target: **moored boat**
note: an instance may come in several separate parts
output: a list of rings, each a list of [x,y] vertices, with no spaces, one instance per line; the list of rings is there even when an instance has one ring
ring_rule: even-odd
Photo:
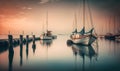
[[[86,33],[85,26],[86,28],[85,23],[86,23],[85,20],[85,12],[86,14],[85,9],[85,0],[83,0],[83,27],[81,31],[79,33],[77,29],[77,24],[76,13],[75,16],[75,28],[73,33],[72,31],[72,34],[70,36],[70,40],[66,42],[70,43],[68,42],[76,44],[89,45],[93,44],[93,43],[97,38],[95,34],[97,33],[93,34],[93,30],[95,32],[93,27],[93,23],[92,19],[91,15],[90,8],[89,9],[90,14],[89,12],[90,16],[90,19],[92,22],[91,21],[92,28],[87,32]]]
[[[51,34],[52,31],[49,31],[48,28],[48,11],[46,17],[47,18],[46,23],[46,32],[42,32],[44,33],[40,35],[40,39],[43,40],[49,40],[56,39],[58,37],[56,35],[52,35],[52,32]],[[43,26],[44,26],[44,25],[43,24]],[[44,31],[44,30],[43,29],[43,31]]]

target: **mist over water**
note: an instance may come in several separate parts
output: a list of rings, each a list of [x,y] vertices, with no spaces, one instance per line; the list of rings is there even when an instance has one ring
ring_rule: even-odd
[[[55,0],[51,1],[48,0],[40,2],[39,0],[29,0],[31,1],[25,0],[21,0],[23,1],[17,0],[11,0],[10,4],[7,0],[6,1],[2,0],[0,5],[1,5],[2,8],[0,10],[1,10],[0,19],[1,17],[0,25],[1,31],[0,29],[0,34],[8,34],[9,30],[11,33],[12,34],[21,34],[24,30],[25,34],[31,34],[32,31],[35,34],[40,34],[44,31],[46,30],[46,13],[48,10],[48,29],[53,31],[54,33],[59,34],[63,34],[61,33],[67,34],[71,33],[73,31],[74,13],[76,13],[77,17],[77,27],[79,30],[82,29],[83,25],[83,4],[82,0]],[[119,32],[119,15],[116,13],[120,10],[116,8],[119,6],[119,2],[113,0],[109,1],[105,0],[103,1],[89,0],[89,6],[91,10],[93,23],[95,29],[99,35],[102,35],[108,33],[112,33],[114,34]],[[85,17],[86,25],[86,31],[93,26],[90,25],[90,18],[88,9],[88,5],[86,3],[86,13]],[[111,3],[113,3],[113,7],[112,8]],[[6,12],[10,11],[9,12],[9,13]],[[2,5],[5,4],[7,5]],[[113,11],[114,9],[114,13]]]
[[[119,71],[120,69],[119,62],[120,64],[119,58],[120,60],[120,38],[118,37],[117,36],[118,40],[108,40],[101,37],[97,39],[97,42],[96,42],[91,46],[71,45],[67,45],[67,40],[70,39],[70,35],[77,27],[78,33],[83,27],[85,23],[85,30],[86,32],[90,30],[93,27],[98,36],[105,35],[109,33],[116,35],[120,33],[120,7],[119,9],[120,1],[118,0],[87,0],[85,1],[89,3],[86,3],[85,8],[85,17],[83,14],[83,0],[0,0],[0,44],[4,42],[5,45],[8,40],[8,34],[12,34],[14,40],[17,37],[19,42],[20,34],[22,34],[25,39],[27,34],[31,39],[35,34],[35,37],[39,38],[41,34],[47,30],[48,30],[52,31],[53,35],[57,35],[57,39],[51,40],[38,40],[34,42],[33,41],[29,43],[17,45],[16,46],[10,45],[7,47],[0,46],[0,66],[0,71],[105,71],[103,70],[110,71]],[[85,18],[85,22],[83,25],[83,15]],[[91,11],[91,17],[90,14],[89,7]],[[3,41],[5,38],[7,41]],[[75,18],[75,14],[76,16],[76,21]],[[77,26],[74,24],[77,23]],[[92,23],[91,25],[91,21],[92,19]],[[10,48],[13,47],[13,49]],[[48,21],[48,26],[47,24]]]

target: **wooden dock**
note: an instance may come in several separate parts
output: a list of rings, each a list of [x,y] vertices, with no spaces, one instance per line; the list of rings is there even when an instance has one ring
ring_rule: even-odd
[[[1,53],[7,50],[12,43],[13,47],[15,47],[21,44],[27,44],[31,42],[33,42],[35,44],[36,39],[37,40],[40,40],[40,37],[35,37],[35,35],[32,35],[34,36],[29,38],[29,35],[26,35],[26,37],[23,37],[23,35],[20,35],[20,38],[13,38],[13,35],[8,35],[8,39],[0,39],[0,53]],[[11,40],[11,41],[10,42],[10,40]]]

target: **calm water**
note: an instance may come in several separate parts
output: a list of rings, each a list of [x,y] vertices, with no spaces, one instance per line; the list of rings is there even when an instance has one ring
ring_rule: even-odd
[[[0,71],[37,71],[101,71],[106,70],[117,71],[119,70],[120,50],[120,43],[114,42],[115,41],[110,41],[102,39],[98,39],[98,47],[96,43],[94,45],[87,47],[88,46],[83,46],[75,45],[67,46],[66,42],[69,37],[70,36],[65,36],[59,35],[57,38],[57,39],[50,41],[36,41],[34,46],[32,42],[27,45],[22,45],[15,47],[14,48],[14,53],[11,52],[11,50],[9,54],[9,50],[6,51],[2,53],[0,53]],[[13,63],[12,61],[13,59]]]

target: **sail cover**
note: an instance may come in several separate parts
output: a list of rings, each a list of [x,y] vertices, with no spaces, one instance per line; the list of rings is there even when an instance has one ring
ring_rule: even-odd
[[[85,33],[85,27],[83,27],[83,29],[79,32],[78,33],[82,35],[86,34]]]
[[[71,33],[77,33],[77,29],[76,29]]]
[[[91,35],[94,29],[93,27],[90,31],[86,32],[87,35],[89,32]]]

